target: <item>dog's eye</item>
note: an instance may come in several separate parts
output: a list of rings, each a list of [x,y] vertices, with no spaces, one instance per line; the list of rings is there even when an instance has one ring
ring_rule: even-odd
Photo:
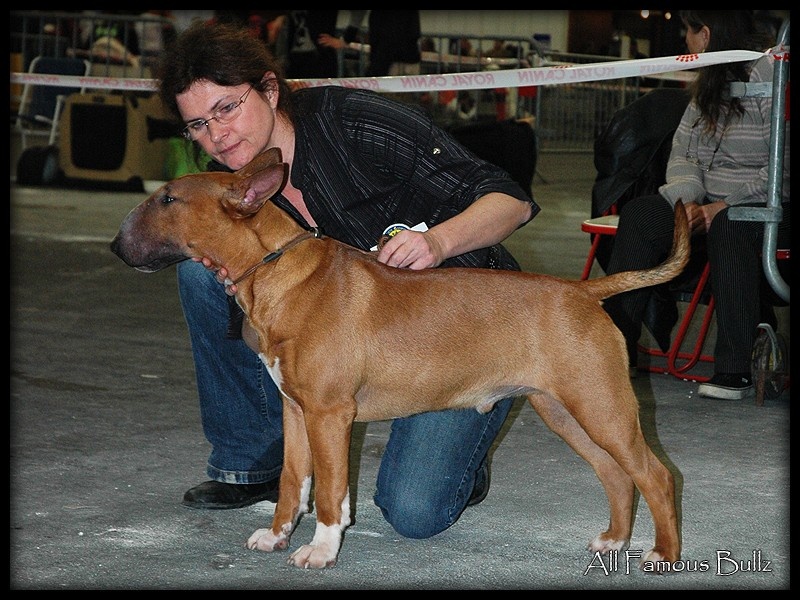
[[[175,198],[169,195],[164,195],[161,200],[162,204],[167,204],[172,203],[175,199]]]

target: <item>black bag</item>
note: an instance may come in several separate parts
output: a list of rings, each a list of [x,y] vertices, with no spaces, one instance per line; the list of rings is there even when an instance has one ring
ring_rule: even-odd
[[[537,148],[536,135],[531,124],[511,119],[498,122],[481,122],[454,127],[449,130],[455,139],[479,157],[504,169],[526,192],[530,194],[537,161]]]

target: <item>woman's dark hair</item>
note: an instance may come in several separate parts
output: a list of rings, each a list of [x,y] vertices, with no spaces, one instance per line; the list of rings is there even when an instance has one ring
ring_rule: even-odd
[[[696,32],[704,26],[708,27],[711,33],[706,51],[746,50],[763,51],[775,43],[757,25],[753,10],[696,10],[679,12],[685,26]],[[699,69],[698,75],[690,87],[692,95],[704,119],[706,130],[710,133],[715,133],[720,118],[733,114],[742,115],[744,111],[740,99],[731,97],[729,88],[732,81],[747,81],[752,63],[746,62],[734,62],[713,65]]]
[[[278,110],[291,119],[290,89],[284,77],[281,65],[268,49],[263,41],[251,35],[246,28],[230,24],[217,23],[211,24],[198,21],[185,30],[166,48],[156,67],[156,76],[159,81],[159,95],[166,109],[177,119],[181,119],[176,98],[198,80],[206,80],[222,86],[235,86],[248,83],[261,93],[272,85],[277,85],[279,93]],[[268,70],[276,73],[276,79],[264,81],[263,77]]]

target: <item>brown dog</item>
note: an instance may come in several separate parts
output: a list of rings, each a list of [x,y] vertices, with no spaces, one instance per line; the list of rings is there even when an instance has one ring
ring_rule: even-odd
[[[447,408],[489,410],[498,399],[524,394],[547,425],[592,465],[606,492],[610,507],[610,526],[588,544],[592,553],[626,548],[630,540],[635,485],[648,503],[655,523],[655,546],[642,558],[660,570],[681,557],[672,473],[654,456],[640,429],[638,404],[629,379],[627,354],[623,337],[600,305],[602,300],[618,293],[669,281],[683,269],[689,257],[689,234],[685,211],[677,206],[674,246],[670,256],[662,266],[578,282],[521,272],[465,268],[410,270],[384,266],[370,253],[306,231],[269,199],[282,188],[288,169],[277,149],[270,149],[237,172],[191,174],[165,184],[126,217],[110,247],[128,265],[149,273],[188,258],[207,257],[226,268],[238,287],[236,297],[258,337],[258,352],[284,397],[285,454],[279,497],[271,528],[259,529],[247,541],[248,548],[269,551],[286,549],[295,526],[308,507],[313,478],[317,527],[312,541],[293,552],[288,562],[308,569],[335,565],[345,528],[350,524],[348,459],[353,421],[383,420]],[[393,342],[402,334],[402,347]],[[413,381],[402,375],[414,371]]]

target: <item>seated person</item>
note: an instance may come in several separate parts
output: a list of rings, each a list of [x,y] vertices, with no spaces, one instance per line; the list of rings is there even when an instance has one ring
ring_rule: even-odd
[[[763,222],[730,220],[728,213],[729,206],[764,206],[767,200],[770,126],[772,97],[734,98],[729,95],[731,80],[759,82],[772,80],[774,60],[768,53],[756,61],[717,64],[700,69],[692,87],[692,97],[675,132],[664,185],[656,193],[631,200],[622,208],[607,273],[655,266],[665,258],[670,248],[673,232],[673,206],[678,199],[682,199],[694,236],[703,236],[710,266],[710,280],[716,303],[717,334],[714,352],[714,376],[698,388],[701,396],[722,399],[740,399],[752,393],[751,352],[761,314],[761,297]],[[689,53],[747,48],[760,51],[769,43],[764,41],[750,11],[686,11],[682,13]],[[637,345],[645,310],[653,290],[649,288],[618,295],[605,301],[606,310],[625,336],[631,367],[636,367],[638,359]],[[777,244],[788,245],[790,237],[789,168],[789,134],[787,125],[782,194],[783,214]]]

